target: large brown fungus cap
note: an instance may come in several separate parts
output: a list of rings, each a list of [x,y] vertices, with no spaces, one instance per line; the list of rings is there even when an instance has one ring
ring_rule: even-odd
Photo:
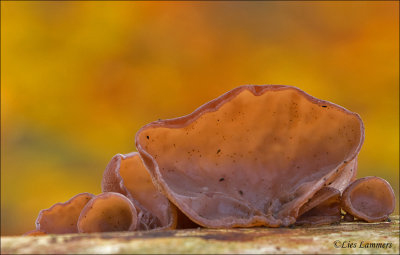
[[[249,86],[236,88],[205,104],[189,115],[174,119],[157,121],[144,126],[136,135],[136,146],[144,162],[155,182],[167,197],[192,220],[205,227],[223,227],[276,226],[293,224],[298,216],[299,208],[329,181],[333,181],[357,155],[363,142],[364,132],[362,121],[358,115],[332,103],[317,99],[294,87],[286,86]]]
[[[91,200],[86,205],[82,210],[77,223],[78,231],[81,233],[105,232],[118,231],[131,231],[136,229],[137,223],[137,213],[135,208],[128,198],[118,193],[110,192],[106,192],[96,196]]]
[[[78,232],[77,226],[77,222],[82,209],[95,195],[88,193],[82,193],[75,196],[66,202],[64,203],[58,203],[47,209],[42,210],[39,215],[36,221],[36,231],[33,233],[39,233],[41,232],[51,234],[76,233]]]
[[[177,221],[177,214],[175,206],[172,205],[164,195],[159,192],[153,184],[150,175],[142,162],[141,158],[137,152],[133,152],[125,155],[121,154],[118,154],[113,157],[107,167],[103,175],[102,186],[102,192],[118,192],[128,197],[133,203],[138,210],[138,229],[145,230],[160,228],[172,229],[176,227]]]
[[[342,198],[342,205],[344,210],[354,216],[369,222],[374,222],[386,220],[390,214],[394,211],[395,205],[395,197],[393,189],[387,181],[381,178],[371,176],[358,179],[349,185],[343,193]]]

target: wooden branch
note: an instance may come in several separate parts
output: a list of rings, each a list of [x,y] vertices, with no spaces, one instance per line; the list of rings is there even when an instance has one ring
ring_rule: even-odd
[[[390,222],[373,223],[355,222],[315,227],[273,228],[220,229],[199,229],[164,231],[117,232],[111,233],[81,234],[52,235],[32,237],[18,236],[1,237],[1,254],[43,254],[68,253],[99,254],[104,253],[109,254],[132,253],[148,254],[153,253],[177,253],[214,253],[292,253],[314,253],[318,254],[347,253],[388,253],[399,254],[399,216],[392,216]]]

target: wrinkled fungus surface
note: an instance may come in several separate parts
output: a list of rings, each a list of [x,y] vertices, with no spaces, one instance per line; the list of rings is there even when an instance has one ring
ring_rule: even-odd
[[[42,210],[39,215],[36,221],[36,230],[46,233],[53,234],[74,233],[78,232],[77,226],[77,222],[82,209],[95,195],[88,193],[82,193],[75,196],[68,201],[64,203],[58,203],[47,209]]]
[[[189,115],[174,119],[153,122],[143,127],[136,135],[136,146],[153,179],[169,199],[192,220],[205,227],[213,227],[286,226],[295,223],[300,208],[322,187],[335,180],[334,176],[339,176],[349,162],[356,158],[364,139],[364,127],[358,115],[330,102],[317,99],[294,87],[286,86],[249,86],[236,88],[200,107]]]
[[[344,210],[354,216],[369,222],[376,222],[386,220],[391,213],[393,213],[395,206],[395,197],[393,189],[387,181],[378,177],[370,176],[358,179],[349,185],[344,192],[342,198],[342,205]]]
[[[111,192],[105,192],[95,197],[86,204],[80,215],[77,223],[78,231],[81,233],[105,232],[122,231],[132,231],[136,229],[137,223],[137,213],[135,208],[129,199],[119,193]]]

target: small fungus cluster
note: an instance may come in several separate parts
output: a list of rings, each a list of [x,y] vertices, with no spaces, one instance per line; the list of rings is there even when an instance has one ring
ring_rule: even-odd
[[[378,177],[367,177],[356,179],[357,157],[364,140],[364,125],[359,115],[333,103],[317,99],[294,87],[273,85],[259,86],[248,85],[236,88],[205,104],[189,115],[169,120],[158,120],[143,127],[136,133],[136,152],[115,155],[105,169],[101,186],[103,193],[97,195],[82,193],[63,203],[58,203],[40,212],[36,222],[36,229],[25,234],[34,235],[70,233],[81,233],[192,228],[196,227],[221,228],[264,226],[273,227],[314,224],[315,225],[337,223],[343,220],[350,221],[355,218],[369,222],[385,221],[394,210],[395,198],[393,190],[388,182]]]

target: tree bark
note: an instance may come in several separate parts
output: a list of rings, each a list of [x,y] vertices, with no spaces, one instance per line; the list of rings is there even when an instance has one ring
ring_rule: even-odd
[[[345,222],[335,225],[286,228],[247,228],[225,229],[196,229],[165,231],[118,232],[110,233],[80,234],[51,235],[33,237],[25,236],[13,236],[1,237],[1,254],[49,254],[62,253],[105,254],[138,253],[142,254],[161,253],[172,253],[176,254],[201,253],[244,253],[248,254],[253,253],[288,253],[292,254],[305,253],[325,254],[340,253],[380,253],[399,254],[399,216],[392,216],[390,221],[377,223],[353,222]]]

